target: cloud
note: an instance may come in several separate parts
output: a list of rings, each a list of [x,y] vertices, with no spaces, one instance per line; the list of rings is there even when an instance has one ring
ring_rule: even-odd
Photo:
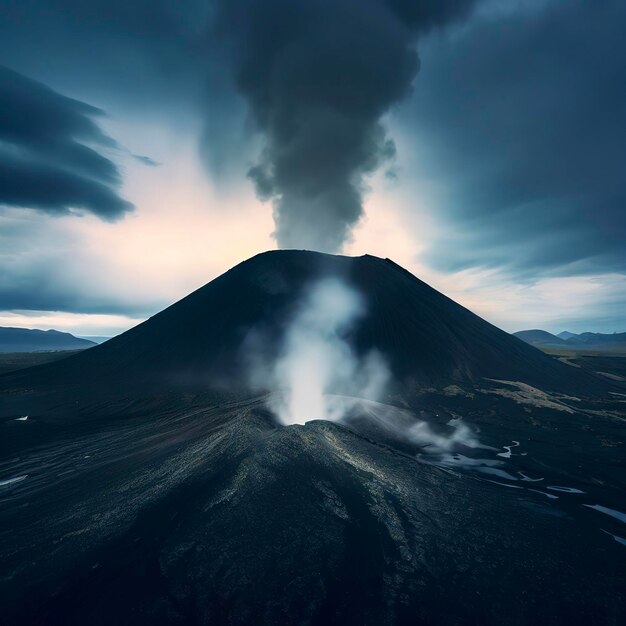
[[[30,0],[9,6],[0,27],[0,52],[15,65],[58,84],[67,85],[142,115],[167,115],[168,123],[184,125],[183,115],[202,119],[199,140],[203,160],[222,189],[243,182],[246,170],[262,196],[274,201],[275,236],[280,246],[339,250],[363,212],[362,202],[368,175],[394,157],[395,149],[381,122],[381,117],[409,92],[419,66],[415,45],[418,36],[466,15],[475,0],[366,0],[222,1],[184,0],[174,5],[164,0],[127,2],[97,0],[86,5],[76,0],[52,0],[44,7]],[[43,50],[48,61],[41,63]]]
[[[413,55],[417,32],[421,66],[413,97],[401,108],[392,103],[382,119],[388,128],[363,125],[360,117],[330,140],[346,143],[364,129],[375,160],[345,160],[338,171],[356,173],[344,188],[347,211],[336,220],[326,201],[338,196],[311,193],[290,212],[276,213],[290,242],[331,247],[350,231],[350,221],[360,210],[366,183],[375,185],[367,200],[367,214],[355,232],[357,246],[365,241],[359,230],[370,227],[371,235],[359,250],[397,257],[403,247],[403,263],[437,279],[435,285],[512,331],[534,318],[561,330],[560,319],[581,329],[611,330],[623,327],[624,207],[625,57],[619,54],[625,7],[615,0],[600,3],[539,0],[480,0],[474,13],[464,16],[469,3],[395,2],[391,0],[260,2],[233,0],[227,7],[238,21],[216,36],[206,23],[224,11],[219,1],[75,0],[23,1],[6,4],[0,24],[0,57],[12,67],[81,100],[100,103],[113,119],[104,121],[100,111],[83,103],[70,115],[110,129],[138,154],[151,154],[164,164],[158,173],[127,158],[125,191],[143,213],[114,226],[94,220],[89,235],[81,234],[85,250],[107,244],[97,259],[79,258],[86,275],[76,287],[76,304],[53,293],[36,306],[66,306],[78,310],[104,310],[123,298],[100,280],[106,268],[124,266],[110,283],[132,285],[132,292],[160,293],[167,277],[205,272],[201,260],[220,258],[221,270],[261,246],[269,247],[270,216],[249,198],[249,214],[231,199],[253,187],[242,184],[249,169],[264,195],[277,203],[294,175],[306,182],[308,174],[296,149],[307,150],[323,164],[309,173],[325,176],[323,150],[315,151],[314,141],[324,142],[336,124],[315,113],[333,93],[313,70],[328,68],[328,56],[306,58],[317,38],[329,38],[337,75],[350,76],[357,94],[362,74],[346,70],[357,51],[377,78],[376,58],[390,74],[381,84],[386,90],[404,65],[388,62],[407,39]],[[66,285],[61,276],[76,264],[76,249],[61,238],[55,252],[50,233],[37,231],[35,218],[17,242],[30,250],[13,250],[14,289],[37,273],[44,277],[33,289],[45,290],[47,284]],[[56,122],[84,153],[65,152],[59,162],[42,158],[42,163],[78,174],[116,195],[120,171],[106,167],[107,154],[117,148],[83,136],[61,116]],[[172,144],[187,133],[200,137],[203,160],[225,194],[192,199],[198,213],[186,214],[187,194],[204,188],[196,181],[175,182],[170,167],[182,159]],[[319,106],[302,120],[317,120],[325,134],[293,132],[293,145],[277,132],[285,126],[271,120],[277,97],[285,91],[293,118],[299,119],[298,97],[320,88]],[[314,6],[313,15],[337,15],[359,5],[371,37],[365,45],[349,19],[314,28],[291,20]],[[268,37],[277,54],[274,74],[265,57],[253,59],[258,41],[241,35],[241,25],[260,35],[271,26],[281,37]],[[391,157],[398,175],[388,199],[362,164],[387,165]],[[542,294],[561,276],[569,277],[560,306]],[[94,285],[109,292],[110,304],[78,300]],[[607,286],[580,305],[580,288],[589,281]],[[468,287],[468,276],[498,275],[479,291]],[[394,27],[400,25],[395,49],[376,54]],[[158,202],[166,240],[153,232],[154,208]],[[247,86],[241,71],[247,67],[264,84]],[[237,230],[243,220],[256,216],[257,232]],[[20,164],[26,149],[2,144]],[[70,229],[86,220],[48,220]],[[127,268],[139,266],[144,273],[133,284]],[[48,258],[34,261],[42,242],[47,243]],[[367,25],[368,16],[386,16],[379,24]],[[254,25],[254,11],[268,13]],[[209,223],[200,214],[208,209],[213,214]],[[256,111],[268,113],[260,125]],[[419,267],[409,263],[419,253]],[[387,234],[372,229],[375,221]]]
[[[618,273],[592,274],[565,276],[547,276],[532,280],[516,280],[502,271],[481,269],[469,269],[453,274],[443,274],[433,281],[435,286],[492,323],[510,332],[531,328],[539,328],[555,333],[570,329],[574,332],[585,332],[592,328],[594,332],[621,332],[626,330],[626,320],[623,315],[626,308],[626,275]]]
[[[225,206],[224,198],[213,194],[191,143],[173,159],[164,163],[158,171],[145,167],[133,159],[127,159],[128,190],[132,198],[141,200],[131,218],[112,223],[103,221],[91,214],[78,219],[70,215],[59,217],[29,209],[5,208],[0,214],[0,310],[51,310],[90,314],[112,313],[134,317],[148,317],[176,301],[262,248],[271,248],[271,215],[259,210],[252,189],[247,186]],[[248,226],[242,233],[242,221]]]
[[[263,137],[264,147],[258,162],[248,171],[261,199],[273,199],[277,241],[280,247],[302,247],[328,251],[339,250],[363,213],[362,198],[365,188],[365,177],[394,155],[396,149],[381,124],[381,118],[395,104],[408,94],[419,66],[415,44],[416,36],[467,13],[472,0],[410,2],[402,0],[300,0],[288,3],[278,0],[217,0],[214,25],[217,41],[223,44],[225,67],[230,68],[236,86],[248,105],[253,121]]]
[[[22,0],[3,3],[0,24],[0,59],[13,69],[53,87],[59,91],[102,106],[112,118],[131,118],[136,123],[152,121],[188,130],[189,123],[197,125],[200,104],[205,93],[207,68],[212,63],[207,58],[207,43],[204,37],[207,18],[213,0],[134,0],[130,2],[123,0],[45,0]],[[220,108],[220,117],[228,109]]]
[[[597,4],[574,0],[562,3],[510,3],[507,11],[484,8],[471,20],[441,36],[428,37],[421,48],[424,65],[412,104],[404,110],[398,124],[413,137],[414,159],[410,166],[417,180],[415,187],[443,226],[426,260],[445,272],[472,267],[500,268],[532,280],[539,274],[578,275],[626,270],[626,211],[626,179],[622,172],[626,157],[626,56],[618,54],[626,21],[626,5],[614,0]]]
[[[133,158],[139,162],[145,165],[152,167],[157,167],[161,165],[161,163],[155,160],[148,156],[132,154]]]
[[[114,163],[90,145],[94,145],[102,149],[114,149],[118,147],[115,141],[103,132],[93,119],[103,115],[101,110],[79,101],[64,96],[35,81],[0,65],[0,204],[37,209],[50,213],[63,214],[75,209],[91,212],[106,220],[115,220],[134,207],[118,195],[117,189],[121,181],[120,173]]]
[[[35,328],[43,330],[53,329],[71,333],[78,336],[87,335],[113,336],[125,331],[143,321],[143,319],[130,317],[121,315],[83,314],[63,313],[43,311],[22,311],[8,312],[0,311],[0,327]]]
[[[78,313],[101,314],[109,313],[136,316],[146,316],[161,307],[167,302],[155,301],[154,294],[141,294],[136,288],[133,300],[129,297],[122,281],[110,279],[107,275],[107,268],[96,251],[97,241],[84,242],[78,231],[72,231],[63,221],[76,221],[71,218],[57,219],[39,214],[35,211],[14,208],[5,210],[0,217],[0,311],[24,310],[39,311],[62,311]]]
[[[0,24],[0,54],[13,65],[62,85],[118,103],[120,111],[149,112],[174,125],[182,124],[183,113],[199,120],[203,159],[221,185],[240,182],[248,169],[262,196],[276,202],[276,234],[281,244],[336,249],[362,214],[362,198],[369,173],[393,156],[394,150],[379,118],[409,92],[418,67],[414,41],[418,37],[422,65],[411,106],[406,108],[397,129],[416,138],[409,151],[423,154],[398,172],[398,186],[414,180],[434,193],[428,208],[443,222],[442,237],[431,242],[430,262],[446,272],[471,266],[504,267],[531,275],[547,270],[577,272],[582,265],[594,272],[614,271],[624,267],[623,179],[619,164],[624,161],[624,55],[618,54],[625,7],[616,0],[600,3],[535,0],[482,0],[472,15],[467,14],[470,2],[411,2],[399,0],[280,1],[268,0],[149,2],[54,0],[44,3],[27,0],[7,6]],[[250,164],[257,146],[245,121],[246,107],[266,146],[260,157]],[[431,31],[446,24],[445,37]]]

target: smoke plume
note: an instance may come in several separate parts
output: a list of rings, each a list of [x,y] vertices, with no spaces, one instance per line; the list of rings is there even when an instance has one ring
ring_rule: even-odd
[[[340,248],[361,216],[364,179],[396,152],[381,123],[382,116],[408,93],[420,66],[415,46],[418,35],[466,13],[474,0],[218,0],[215,13],[216,38],[227,46],[229,67],[237,86],[247,103],[253,120],[264,137],[264,148],[259,161],[248,171],[260,198],[274,202],[275,236],[280,247],[293,247],[335,252]]]

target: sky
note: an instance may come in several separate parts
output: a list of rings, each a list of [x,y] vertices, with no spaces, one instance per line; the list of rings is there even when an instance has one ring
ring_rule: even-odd
[[[625,332],[626,328],[626,63],[623,38],[626,4],[619,0],[184,0],[174,3],[163,0],[0,0],[0,326],[61,329],[81,335],[113,335],[135,325],[250,256],[274,248],[302,248],[353,255],[368,253],[391,258],[445,294],[507,331],[538,327],[553,332]]]

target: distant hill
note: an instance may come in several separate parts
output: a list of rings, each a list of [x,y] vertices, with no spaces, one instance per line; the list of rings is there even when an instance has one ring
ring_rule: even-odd
[[[567,331],[554,335],[546,331],[538,329],[519,331],[513,334],[525,342],[537,347],[562,348],[579,351],[607,352],[614,353],[622,353],[626,352],[626,333],[616,333],[608,334],[587,332],[579,334],[575,334]]]
[[[529,344],[535,346],[566,346],[567,344],[565,340],[544,330],[536,329],[524,330],[513,333],[515,336]]]
[[[60,360],[76,354],[82,350],[58,350],[56,351],[18,352],[6,352],[0,353],[0,374],[24,369]]]
[[[97,344],[100,344],[105,342],[112,338],[111,336],[80,336],[79,339],[84,339],[93,342]]]
[[[626,350],[626,333],[618,333],[608,334],[585,332],[568,339],[567,343],[578,346],[583,346],[588,349],[601,350],[605,349],[612,350]]]
[[[93,347],[97,343],[84,339],[78,338],[69,333],[52,330],[45,331],[36,329],[27,329],[7,327],[0,327],[0,353],[75,350]]]

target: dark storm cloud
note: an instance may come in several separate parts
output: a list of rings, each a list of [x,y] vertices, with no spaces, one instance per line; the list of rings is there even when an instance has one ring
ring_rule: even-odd
[[[253,120],[265,139],[261,160],[248,171],[262,199],[273,199],[277,242],[282,247],[303,247],[333,251],[338,250],[361,215],[364,178],[394,154],[395,148],[381,124],[381,117],[408,93],[419,66],[415,45],[416,36],[466,13],[472,4],[470,0],[425,0],[421,2],[394,0],[225,0],[217,2],[215,18],[216,35],[224,42],[236,85],[248,104]]]
[[[72,209],[80,209],[91,212],[104,219],[115,219],[131,209],[132,205],[120,197],[116,190],[120,182],[119,172],[114,163],[88,144],[110,149],[117,147],[116,143],[100,129],[94,119],[102,115],[102,111],[85,103],[63,96],[41,84],[0,65],[0,204],[37,209],[51,213],[65,213]]]
[[[24,265],[12,276],[13,280],[0,279],[0,311],[60,311],[72,313],[91,314],[129,315],[148,316],[164,306],[160,301],[156,307],[144,307],[127,302],[123,303],[118,298],[104,294],[87,293],[78,285],[69,283],[61,278],[58,265],[54,267]]]
[[[0,57],[12,67],[64,90],[84,94],[89,101],[97,102],[119,116],[149,117],[168,127],[196,128],[198,117],[203,121],[199,141],[201,158],[215,181],[223,187],[241,184],[245,179],[250,150],[251,129],[245,125],[246,109],[224,64],[209,28],[213,0],[91,0],[61,0],[6,2],[0,1]]]
[[[469,13],[470,2],[367,0],[151,0],[28,0],[0,3],[0,56],[4,63],[82,100],[96,103],[126,122],[146,113],[172,127],[202,118],[202,154],[216,180],[231,185],[249,171],[261,196],[275,201],[279,244],[336,248],[360,214],[363,177],[391,157],[394,149],[380,123],[381,117],[410,91],[419,65],[415,46],[418,42],[422,66],[414,97],[401,118],[417,143],[397,160],[414,159],[415,169],[399,169],[398,185],[421,181],[414,204],[431,208],[444,225],[442,237],[426,242],[432,261],[445,270],[482,266],[504,269],[530,280],[548,274],[624,271],[626,267],[625,225],[626,57],[622,52],[626,5],[616,0],[597,2],[578,0],[479,0],[477,10]],[[38,151],[38,179],[55,179],[57,197],[82,196],[93,207],[122,201],[115,190],[120,177],[113,163],[101,153],[112,148],[105,137],[79,135],[97,131],[98,110],[78,102],[68,121],[62,114],[54,122],[70,139],[54,161],[43,156],[47,145],[22,135],[19,146],[3,138],[0,159],[11,158],[12,170],[1,175],[17,186],[26,156]],[[51,294],[30,305],[94,309],[77,295],[75,300]],[[44,277],[32,287],[41,294],[54,273],[35,263],[27,271]],[[14,285],[28,284],[15,251]],[[55,126],[42,126],[34,125],[47,141]],[[45,168],[69,171],[70,179],[57,178]],[[266,150],[254,161],[259,135]],[[74,122],[91,123],[90,132]],[[444,36],[434,29],[447,25]]]
[[[135,94],[143,90],[151,91],[157,82],[168,85],[176,84],[195,53],[199,51],[197,47],[198,37],[205,27],[211,0],[104,0],[21,0],[17,2],[0,0],[2,15],[0,22],[0,49],[5,57],[11,58],[11,64],[31,69],[59,71],[71,78],[76,76],[89,86],[101,82],[103,76],[117,88],[123,86]],[[117,97],[125,98],[126,93],[116,93]],[[42,55],[42,49],[50,55]]]
[[[148,317],[169,305],[169,302],[161,298],[153,298],[148,301],[138,301],[124,300],[117,294],[95,293],[86,293],[78,284],[71,284],[61,279],[58,269],[42,267],[40,268],[25,268],[23,281],[5,285],[0,279],[0,311],[58,311],[79,314],[121,315],[131,317]]]
[[[531,278],[540,273],[572,274],[591,272],[624,271],[626,267],[626,79],[626,55],[622,54],[626,14],[626,3],[615,1],[596,3],[574,0],[566,2],[526,4],[526,9],[488,13],[465,24],[448,38],[431,38],[423,47],[424,66],[409,122],[426,157],[417,163],[415,175],[440,190],[430,198],[448,227],[431,256],[440,268],[454,270],[474,265],[504,268]]]
[[[53,87],[62,93],[71,94],[104,108],[110,116],[116,119],[147,121],[186,132],[197,127],[197,120],[207,99],[206,92],[208,88],[207,69],[219,65],[219,60],[206,53],[210,43],[206,35],[207,22],[212,0],[22,0],[18,1],[0,0],[0,57],[7,66]],[[219,111],[211,110],[212,119],[230,109],[220,107]]]
[[[379,0],[216,0],[146,1],[23,0],[3,3],[0,24],[0,55],[13,65],[90,92],[169,115],[161,119],[177,124],[178,104],[187,102],[204,120],[202,147],[205,160],[219,181],[233,181],[232,169],[242,176],[254,144],[242,121],[247,104],[253,123],[265,138],[265,151],[249,172],[261,196],[275,200],[280,244],[334,248],[360,215],[363,176],[394,154],[379,117],[408,92],[418,67],[415,38],[466,14],[470,2]],[[434,259],[443,268],[456,269],[473,264],[510,267],[529,272],[624,268],[624,219],[624,117],[625,55],[621,54],[624,19],[624,2],[482,0],[470,19],[460,19],[452,37],[421,37],[422,74],[416,85],[415,111],[408,123],[425,157],[413,171],[400,174],[399,182],[420,179],[439,188],[436,207],[449,226]]]

